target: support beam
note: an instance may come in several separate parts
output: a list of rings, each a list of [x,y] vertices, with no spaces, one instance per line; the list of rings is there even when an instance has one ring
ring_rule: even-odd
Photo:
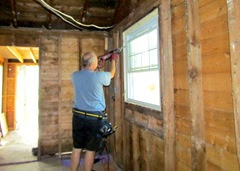
[[[118,129],[115,134],[115,138],[116,146],[115,145],[116,158],[118,163],[122,163],[123,159],[123,154],[122,129],[122,108],[121,83],[122,81],[120,73],[121,69],[120,64],[120,60],[116,60],[116,71],[119,71],[117,72],[116,72],[113,80],[114,86],[114,101],[115,111],[114,109],[115,115],[114,113],[115,119],[115,125],[118,126]],[[119,31],[115,33],[113,33],[113,49],[119,48],[120,36]]]
[[[163,0],[159,10],[160,22],[159,20],[160,40],[161,73],[162,97],[162,109],[164,116],[164,156],[164,171],[170,171],[177,170],[175,165],[176,161],[176,148],[175,144],[176,140],[175,130],[175,126],[174,103],[174,94],[173,89],[174,91],[173,78],[173,62],[172,45],[172,41],[171,18],[171,11],[170,0]]]
[[[192,159],[192,170],[200,171],[204,170],[205,164],[205,149],[204,124],[204,116],[203,97],[202,74],[201,52],[200,43],[200,32],[199,9],[199,4],[198,0],[186,0],[185,3],[186,3],[187,37],[187,53],[188,69],[189,75],[188,79],[189,85],[189,98],[190,104],[191,126],[191,139],[192,145],[191,149]]]
[[[6,113],[7,109],[7,87],[8,89],[7,85],[7,81],[8,67],[8,61],[7,58],[4,62],[3,71],[3,94],[2,109],[3,113],[7,114]]]
[[[32,50],[32,48],[29,48],[29,52],[32,59],[34,63],[37,63],[36,59]]]
[[[52,23],[51,25],[52,21],[52,13],[50,12],[48,12],[47,18],[47,22],[46,26],[48,29],[52,29]],[[49,0],[49,5],[52,6],[53,2],[53,0]]]
[[[131,2],[131,6],[134,10],[137,6],[137,0],[133,0],[129,1]]]
[[[58,100],[59,98],[58,103],[58,156],[61,160],[62,154],[62,132],[61,132],[62,130],[61,125],[62,127],[61,112],[62,99],[61,94],[61,90],[62,89],[58,90]],[[57,47],[58,61],[58,65],[59,69],[58,78],[59,85],[62,85],[62,81],[61,76],[62,78],[62,73],[61,56],[62,52],[61,54],[62,48],[61,50],[62,44],[62,37],[63,36],[59,35],[57,43]]]
[[[11,4],[11,8],[13,20],[13,25],[16,29],[18,27],[17,20],[17,16],[16,5],[16,1],[15,0],[11,0],[10,2]]]
[[[7,48],[14,56],[15,57],[22,63],[24,62],[22,55],[19,53],[16,47],[11,47],[7,46]]]
[[[121,21],[129,14],[128,9],[126,4],[126,0],[119,0],[116,9],[115,7],[114,20],[115,24],[120,22]]]
[[[81,17],[81,22],[83,22],[83,24],[86,20],[86,16],[88,5],[88,0],[85,0],[84,2],[83,9]]]
[[[232,79],[232,90],[234,109],[235,130],[236,138],[237,154],[238,158],[239,170],[240,168],[240,86],[239,88],[240,82],[240,0],[227,0],[228,10],[228,24],[229,28],[230,44],[231,65]]]

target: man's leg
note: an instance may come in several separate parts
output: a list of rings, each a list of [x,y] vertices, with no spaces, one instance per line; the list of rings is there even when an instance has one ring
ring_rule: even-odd
[[[95,151],[86,151],[84,163],[84,171],[92,171],[92,169],[94,161],[95,155]]]
[[[80,158],[82,149],[78,149],[74,148],[73,149],[71,157],[71,171],[77,171],[79,166]]]

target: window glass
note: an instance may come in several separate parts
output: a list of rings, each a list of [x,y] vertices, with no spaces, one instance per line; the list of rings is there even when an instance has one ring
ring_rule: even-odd
[[[159,46],[158,13],[157,9],[151,13],[135,24],[128,29],[123,33],[124,46],[127,47],[124,49],[125,77],[125,101],[147,107],[156,109],[161,111],[161,103],[160,99],[161,95],[160,88],[160,73]]]

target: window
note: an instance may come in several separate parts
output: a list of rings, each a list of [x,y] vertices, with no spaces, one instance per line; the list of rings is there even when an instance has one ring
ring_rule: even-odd
[[[159,39],[158,32],[159,34],[158,25],[158,10],[156,9],[138,22],[132,26],[123,33],[124,47],[125,45],[124,52],[125,76],[125,101],[154,109],[161,110],[160,97],[160,71],[159,48]]]

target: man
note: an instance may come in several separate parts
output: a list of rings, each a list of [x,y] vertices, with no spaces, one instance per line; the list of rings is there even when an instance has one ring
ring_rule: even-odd
[[[86,52],[82,57],[82,70],[72,73],[72,81],[74,89],[74,95],[73,118],[73,124],[72,122],[73,130],[73,149],[71,159],[71,170],[76,171],[78,170],[81,153],[83,149],[86,149],[84,164],[84,171],[91,171],[93,166],[94,161],[95,153],[98,149],[102,138],[99,132],[102,122],[101,117],[104,116],[104,111],[106,106],[104,96],[103,86],[108,86],[112,78],[114,77],[116,68],[115,61],[119,55],[115,54],[111,55],[111,67],[110,72],[97,72],[95,71],[98,65],[98,60],[96,55],[92,52]]]

